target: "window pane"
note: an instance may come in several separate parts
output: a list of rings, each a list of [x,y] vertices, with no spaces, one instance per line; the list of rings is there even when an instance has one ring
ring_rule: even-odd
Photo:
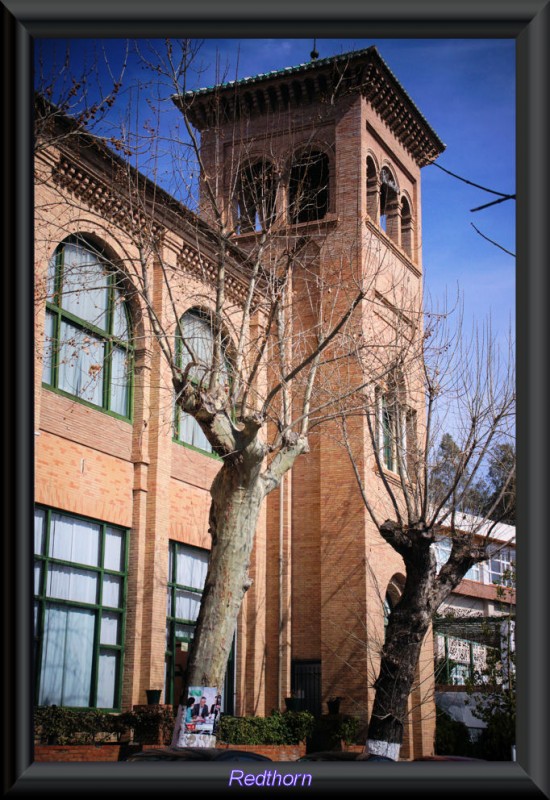
[[[200,594],[196,593],[192,593],[184,590],[176,589],[176,609],[175,616],[179,619],[183,619],[193,621],[197,619],[200,607]]]
[[[80,245],[66,244],[63,248],[63,286],[62,307],[79,318],[105,330],[107,326],[108,280],[108,274],[105,268],[96,255]]]
[[[109,575],[104,575],[103,584],[103,605],[113,607],[121,607],[122,587],[122,578]]]
[[[204,434],[197,421],[190,415],[180,410],[180,421],[179,440],[185,443],[190,444],[206,452],[212,452],[212,447]]]
[[[89,522],[57,513],[52,513],[49,546],[49,555],[54,558],[92,566],[99,566],[99,554],[100,526]]]
[[[49,597],[93,604],[97,603],[98,574],[90,571],[67,566],[50,565],[47,578],[47,593]]]
[[[34,526],[34,554],[44,554],[45,542],[45,511],[41,509],[35,509]]]
[[[52,606],[46,608],[45,616],[39,700],[39,705],[63,705],[79,707],[88,706],[90,702],[90,696],[95,618],[95,612],[87,610]]]
[[[110,645],[118,645],[120,642],[120,614],[115,612],[103,612],[102,615],[100,641],[101,644]]]
[[[128,408],[129,360],[127,351],[120,348],[113,348],[111,359],[110,409],[110,410],[123,416],[128,416]]]
[[[58,388],[101,407],[103,403],[104,359],[104,341],[62,321],[61,325],[59,345],[59,363]]]
[[[47,300],[51,302],[54,300],[56,267],[58,256],[57,251],[48,262],[47,277],[46,290],[46,294]]]
[[[53,383],[52,368],[53,364],[54,340],[54,335],[55,315],[47,310],[45,315],[44,332],[43,366],[42,377],[43,382],[51,385]]]
[[[97,695],[97,707],[102,708],[111,708],[115,707],[115,698],[116,678],[118,671],[118,666],[119,654],[111,651],[100,651],[99,660]]]
[[[176,552],[176,583],[181,586],[185,586],[192,587],[199,590],[203,589],[205,581],[208,564],[209,554],[207,551],[202,552],[195,550],[185,549],[180,546]]]
[[[40,594],[41,587],[42,583],[42,562],[39,561],[35,561],[34,566],[34,594]]]
[[[182,328],[186,343],[195,355],[198,365],[193,367],[189,373],[191,380],[201,380],[206,376],[212,367],[213,349],[213,334],[210,321],[195,314],[188,312],[182,318]],[[181,348],[182,358],[182,367],[189,363],[190,357],[188,351],[183,344]]]
[[[193,639],[195,626],[178,624],[175,627],[175,637],[176,641],[184,641],[188,642]]]
[[[38,634],[38,625],[39,613],[40,605],[38,601],[34,601],[34,635],[37,636]]]
[[[175,544],[171,542],[169,544],[169,550],[168,557],[169,555],[168,574],[168,581],[171,582],[174,580],[174,574],[173,570],[174,560],[174,554]]]
[[[172,616],[172,588],[168,586],[167,593],[167,616],[170,617]]]
[[[122,296],[118,289],[114,289],[115,295],[113,310],[113,332],[114,336],[123,341],[128,341],[129,337],[128,320],[124,301]]]
[[[104,568],[106,569],[120,572],[124,570],[124,533],[120,531],[108,527],[106,530],[104,556]]]

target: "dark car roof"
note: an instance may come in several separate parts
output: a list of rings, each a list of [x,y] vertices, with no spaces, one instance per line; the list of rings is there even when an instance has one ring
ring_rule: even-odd
[[[299,759],[299,761],[349,761],[356,760],[359,754],[357,752],[343,751],[320,751],[313,753],[307,754]]]
[[[133,754],[126,761],[154,761],[158,760],[167,761],[190,761],[194,760],[203,761],[272,761],[268,757],[257,753],[236,749],[228,749],[197,747],[173,748],[166,748],[150,749]]]

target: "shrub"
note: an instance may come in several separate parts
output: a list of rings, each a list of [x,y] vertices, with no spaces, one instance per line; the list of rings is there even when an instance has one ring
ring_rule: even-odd
[[[496,711],[490,719],[487,725],[474,745],[474,754],[478,757],[486,760],[499,761],[507,761],[511,760],[512,746],[516,742],[515,721],[508,713]]]
[[[174,713],[171,707],[156,708],[144,706],[121,714],[118,718],[118,725],[122,728],[131,728],[133,732],[133,740],[142,744],[167,744],[171,742],[175,723]]]
[[[309,711],[281,713],[275,710],[270,717],[234,717],[223,715],[220,720],[218,731],[218,738],[224,742],[237,745],[280,744],[298,744],[311,734],[314,723],[314,717]]]
[[[467,726],[462,722],[454,720],[445,712],[437,707],[436,718],[435,752],[439,755],[450,755],[467,756],[471,755],[472,746]]]
[[[331,749],[340,749],[342,741],[348,744],[356,744],[360,728],[360,721],[359,717],[343,714],[328,714],[317,719],[314,727],[312,747],[320,750]]]
[[[95,709],[77,710],[51,705],[52,706],[36,707],[34,715],[35,734],[41,744],[87,744],[105,741],[112,738],[113,734],[120,734],[119,717]]]

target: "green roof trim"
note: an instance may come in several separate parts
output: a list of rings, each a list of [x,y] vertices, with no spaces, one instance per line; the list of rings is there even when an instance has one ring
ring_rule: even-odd
[[[381,60],[382,60],[375,46],[355,51],[351,51],[338,55],[331,56],[321,59],[311,60],[294,66],[282,68],[265,73],[260,73],[254,76],[244,78],[194,90],[189,90],[182,95],[188,97],[195,95],[204,95],[217,90],[226,90],[232,88],[236,88],[279,77],[306,71],[312,68],[317,68],[330,65],[332,63],[361,57],[370,53],[376,53]]]
[[[445,145],[441,140],[382,57],[374,44],[366,48],[308,61],[296,65],[210,86],[187,91],[180,95],[174,95],[172,99],[179,106],[186,105],[189,109],[196,100],[198,109],[193,113],[192,123],[200,127],[205,123],[208,99],[216,92],[226,97],[232,92],[236,95],[243,90],[289,77],[300,76],[326,69],[331,66],[344,63],[359,64],[364,60],[367,66],[372,66],[380,71],[385,81],[392,87],[395,94],[406,105],[423,134],[431,143],[431,155],[426,156],[426,149],[420,157],[423,164],[428,163],[435,156],[445,150]],[[199,117],[199,110],[202,106],[203,118]]]

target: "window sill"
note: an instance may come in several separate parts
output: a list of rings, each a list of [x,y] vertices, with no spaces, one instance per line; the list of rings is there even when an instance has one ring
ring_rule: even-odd
[[[221,463],[223,459],[215,453],[206,451],[191,444],[190,443],[184,442],[175,437],[172,437],[172,442],[181,446],[213,460]]]

